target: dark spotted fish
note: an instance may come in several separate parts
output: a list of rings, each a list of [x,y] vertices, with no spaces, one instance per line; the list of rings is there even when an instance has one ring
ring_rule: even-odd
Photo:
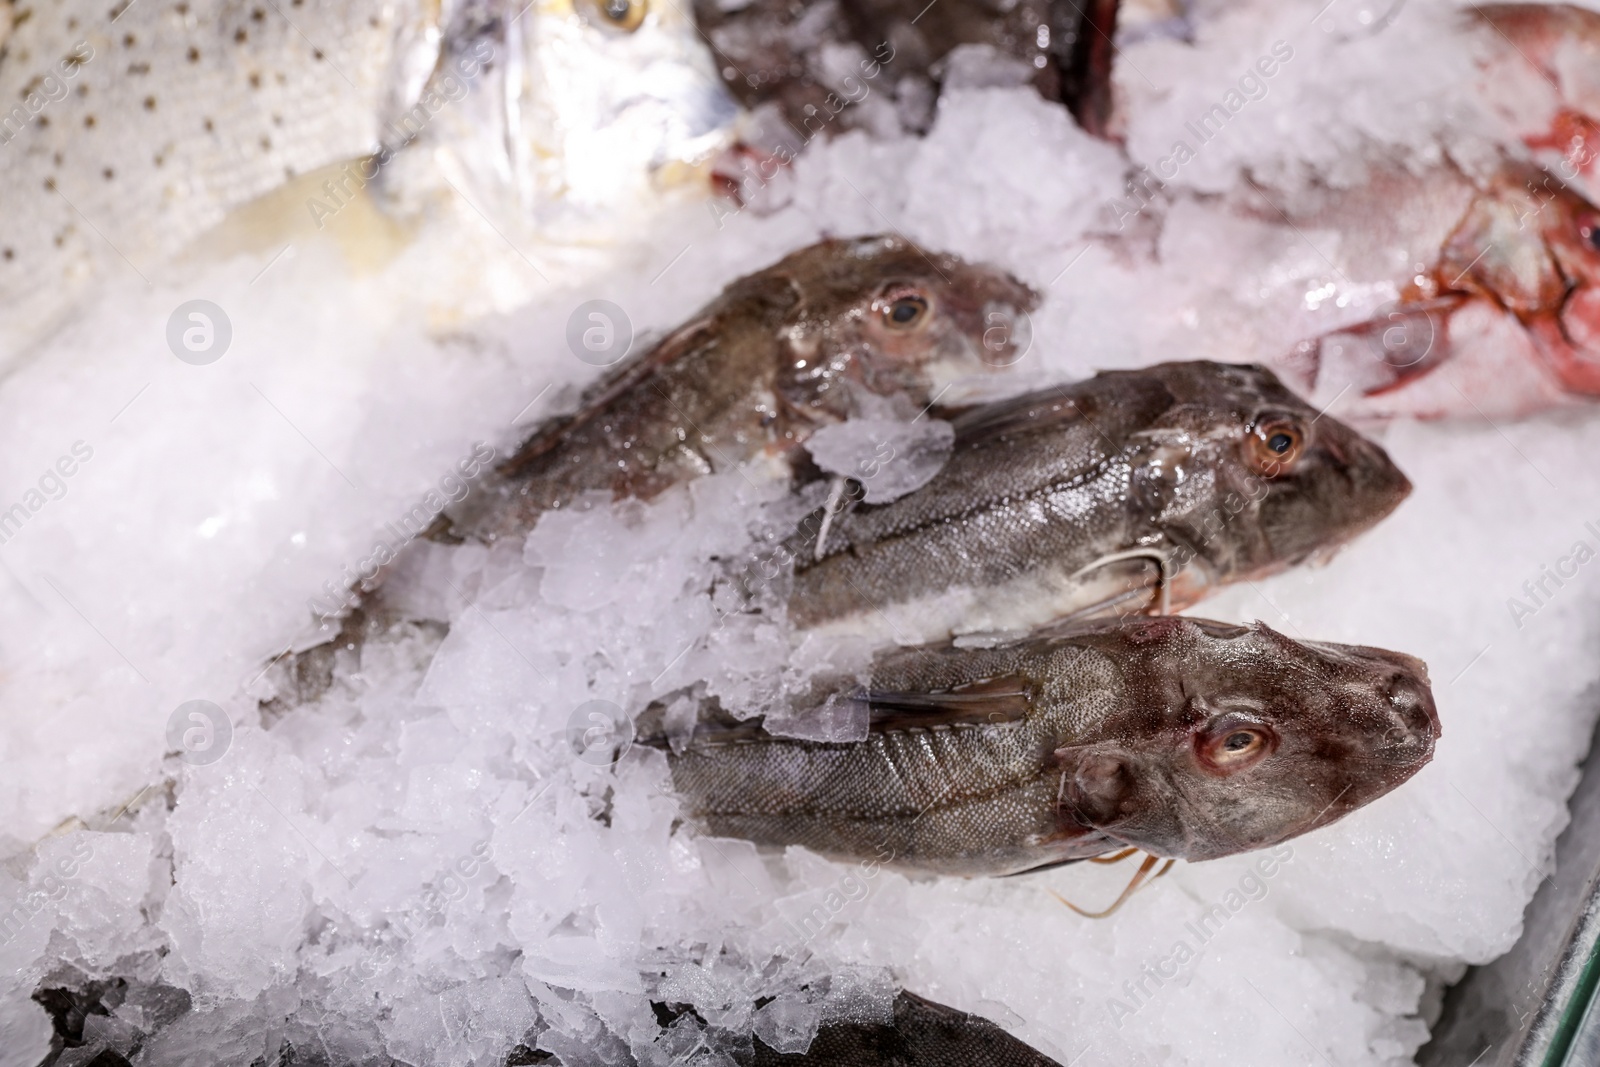
[[[826,856],[936,874],[975,876],[1014,874],[1135,847],[1160,856],[1202,861],[1265,847],[1326,825],[1401,785],[1430,760],[1440,728],[1424,665],[1412,657],[1373,648],[1293,641],[1259,623],[1246,628],[1176,616],[1050,632],[985,650],[926,645],[881,656],[864,691],[850,681],[819,687],[815,703],[850,701],[863,706],[869,725],[865,741],[820,742],[770,736],[755,722],[733,722],[708,706],[686,747],[666,755],[684,814],[712,835],[744,838],[764,846],[801,845]],[[651,732],[646,743],[667,745]]]
[[[695,17],[713,45],[727,88],[749,108],[771,103],[802,143],[821,133],[833,134],[856,125],[888,122],[910,129],[925,129],[949,53],[961,46],[981,46],[1013,61],[1018,77],[1031,82],[1046,99],[1065,103],[1084,128],[1100,137],[1106,135],[1112,109],[1110,77],[1118,0],[940,0],[833,0],[809,5],[786,0],[759,0],[737,5],[714,0],[696,0]]]
[[[814,429],[849,418],[865,395],[894,398],[911,419],[952,379],[1012,363],[1021,353],[1020,317],[1037,302],[1033,291],[1007,274],[889,237],[823,240],[735,283],[683,325],[590,391],[575,414],[550,421],[521,446],[452,518],[449,536],[487,540],[526,534],[543,511],[567,505],[586,491],[647,499],[684,480],[737,466],[763,455],[790,456]]]
[[[753,1067],[1061,1067],[1057,1062],[1034,1050],[989,1021],[903,991],[895,998],[893,1022],[885,1024],[836,1024],[822,1028],[805,1054],[779,1054],[757,1040],[754,1046]]]
[[[0,11],[0,100],[0,178],[7,208],[0,212],[0,358],[61,317],[77,291],[98,278],[154,279],[156,269],[243,206],[277,192],[285,214],[271,229],[345,227],[358,212],[338,214],[347,203],[362,199],[408,216],[423,206],[452,210],[464,196],[497,226],[554,240],[580,235],[590,245],[636,220],[631,213],[661,171],[696,165],[722,149],[736,112],[689,17],[673,3],[648,0],[557,0],[532,6],[505,0],[104,0],[7,0]]]
[[[1191,362],[1113,373],[971,410],[955,419],[955,447],[946,465],[924,487],[887,504],[848,504],[830,517],[826,508],[809,517],[785,548],[794,561],[789,617],[803,627],[837,622],[890,628],[902,642],[958,630],[1017,630],[1069,615],[1117,607],[1167,609],[1193,602],[1219,585],[1271,574],[1332,550],[1376,523],[1403,501],[1411,486],[1379,446],[1294,396],[1269,371],[1252,366]]]

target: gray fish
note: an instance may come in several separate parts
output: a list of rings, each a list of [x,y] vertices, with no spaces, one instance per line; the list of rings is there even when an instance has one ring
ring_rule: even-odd
[[[799,624],[888,625],[901,638],[925,639],[957,629],[1019,630],[1069,615],[1128,605],[1172,609],[1193,602],[1222,584],[1265,576],[1334,549],[1390,513],[1409,494],[1410,484],[1378,445],[1298,399],[1261,367],[1192,362],[1100,374],[1092,379],[973,409],[955,420],[955,448],[946,466],[924,487],[887,504],[847,504],[831,516],[826,508],[810,516],[785,547],[794,560],[789,617]]]
[[[544,511],[567,505],[586,491],[649,498],[684,480],[729,469],[763,455],[790,457],[814,429],[849,418],[866,394],[896,399],[910,418],[929,403],[940,383],[1014,362],[1022,352],[1021,318],[1038,300],[1034,291],[1003,272],[919,248],[897,237],[825,240],[793,253],[769,268],[738,280],[687,322],[593,388],[573,415],[552,420],[525,442],[451,517],[450,537],[488,541],[526,534]]]
[[[755,722],[718,721],[709,707],[687,748],[667,755],[683,812],[711,834],[748,839],[763,846],[801,845],[826,856],[927,873],[968,876],[1009,875],[1135,847],[1160,856],[1202,861],[1269,846],[1325,825],[1393,790],[1429,761],[1440,729],[1424,665],[1412,657],[1373,648],[1293,641],[1259,623],[1246,628],[1178,616],[1048,632],[988,650],[926,645],[881,656],[864,693],[848,681],[818,690],[817,706],[830,698],[865,703],[871,728],[862,742],[820,742],[770,736]],[[645,741],[662,747],[666,740],[652,732]]]
[[[895,998],[893,1022],[885,1024],[839,1023],[821,1028],[805,1054],[778,1054],[759,1041],[754,1044],[753,1067],[1061,1067],[1056,1061],[1036,1051],[991,1022],[903,991]]]
[[[1057,1062],[1033,1050],[992,1022],[901,990],[894,1002],[892,1020],[882,1023],[835,1022],[821,1026],[807,1053],[779,1054],[758,1039],[749,1044],[753,1067],[1059,1067]],[[121,1067],[130,1061],[112,1048],[92,1046],[83,1031],[86,1018],[107,1017],[118,1009],[138,1008],[137,1023],[123,1024],[131,1056],[147,1045],[158,1047],[168,1028],[182,1023],[194,1009],[189,991],[132,976],[96,979],[64,963],[36,988],[31,997],[50,1015],[53,1031],[51,1050],[38,1067],[92,1062],[101,1067]],[[326,1018],[306,1018],[291,1013],[275,1063],[316,1062],[328,1034]],[[530,1047],[531,1035],[502,1055],[506,1065],[560,1064],[555,1054]],[[663,1027],[684,1013],[684,1007],[653,1002],[657,1020]],[[362,1047],[349,1032],[344,1033],[346,1054]]]

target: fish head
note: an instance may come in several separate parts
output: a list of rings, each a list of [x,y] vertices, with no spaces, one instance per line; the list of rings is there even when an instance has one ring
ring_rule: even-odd
[[[1340,421],[1309,406],[1262,366],[1190,361],[1152,367],[1175,401],[1161,419],[1143,435],[1145,451],[1136,466],[1135,490],[1171,544],[1176,571],[1193,561],[1216,582],[1266,575],[1316,556],[1325,556],[1390,513],[1410,492],[1411,484],[1379,445]]]
[[[1600,397],[1600,208],[1550,172],[1523,163],[1506,163],[1476,187],[1458,221],[1443,242],[1432,270],[1406,286],[1399,300],[1373,318],[1301,343],[1286,363],[1307,373],[1316,395],[1382,397],[1405,389],[1453,360],[1457,367],[1450,384],[1429,394],[1412,389],[1421,411],[1450,410],[1473,391],[1474,371],[1465,371],[1485,344],[1485,323],[1500,319],[1524,337],[1492,345],[1501,365],[1485,364],[1490,380],[1467,410],[1526,411],[1560,400],[1560,392]],[[1524,387],[1512,385],[1519,369],[1502,365],[1517,357],[1524,342],[1540,366]],[[1396,406],[1386,401],[1375,409],[1393,411]]]
[[[1261,624],[1238,626],[1180,617],[1163,617],[1120,627],[1109,635],[1132,699],[1100,723],[1093,736],[1056,751],[1063,777],[1063,818],[1154,854],[1193,860],[1211,859],[1272,845],[1324,826],[1396,788],[1429,762],[1441,730],[1424,663],[1412,657],[1375,648],[1294,641]]]
[[[921,407],[942,387],[955,379],[1015,364],[1031,345],[1030,312],[1039,298],[1031,288],[1001,270],[921,248],[899,237],[874,236],[822,241],[784,259],[771,270],[788,277],[801,296],[787,329],[794,363],[780,387],[799,406],[829,406],[849,414],[848,395],[859,389],[883,396],[905,396]]]
[[[499,227],[546,242],[593,243],[632,231],[666,200],[684,193],[704,199],[711,191],[711,169],[716,157],[734,142],[740,110],[724,88],[707,45],[683,6],[664,0],[539,0],[505,9],[478,0],[463,5],[447,29],[430,87],[433,96],[450,103],[426,121],[424,155],[434,158],[450,185],[446,193],[467,199],[473,210]],[[404,137],[415,123],[395,120],[385,129]],[[479,71],[462,91],[462,70]]]
[[[1548,366],[1570,391],[1600,395],[1600,209],[1552,174],[1531,166],[1508,165],[1476,199],[1445,245],[1436,274],[1440,287],[1490,301],[1514,315],[1528,328]]]

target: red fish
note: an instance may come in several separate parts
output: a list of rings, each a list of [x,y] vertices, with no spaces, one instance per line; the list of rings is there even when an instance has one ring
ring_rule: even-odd
[[[1347,415],[1521,415],[1583,397],[1600,397],[1600,209],[1550,173],[1529,165],[1509,162],[1490,178],[1473,183],[1454,170],[1418,178],[1435,204],[1460,205],[1431,262],[1402,287],[1398,302],[1373,319],[1301,343],[1284,361],[1317,402],[1327,403],[1347,392],[1361,399],[1339,409]]]
[[[1399,302],[1371,320],[1301,343],[1288,361],[1320,402],[1349,391],[1361,399],[1339,410],[1353,416],[1520,415],[1600,395],[1600,211],[1583,193],[1600,191],[1600,13],[1568,5],[1502,4],[1474,6],[1470,17],[1486,27],[1484,70],[1479,91],[1535,155],[1550,156],[1548,170],[1509,161],[1497,175],[1475,182],[1464,207],[1428,268],[1402,287]],[[1464,178],[1452,172],[1414,179],[1437,202],[1450,201]]]

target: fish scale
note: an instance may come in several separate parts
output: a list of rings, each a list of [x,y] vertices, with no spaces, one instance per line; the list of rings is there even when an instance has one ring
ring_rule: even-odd
[[[703,164],[726,144],[737,113],[688,18],[675,4],[628,0],[628,28],[617,27],[596,0],[351,0],[137,0],[122,9],[61,0],[18,8],[15,27],[0,48],[0,122],[13,115],[11,143],[0,143],[0,178],[8,191],[0,232],[0,361],[24,349],[99,282],[162,282],[161,267],[180,251],[202,260],[251,247],[266,257],[338,225],[333,244],[361,269],[393,263],[408,243],[450,232],[449,250],[423,281],[397,279],[397,299],[450,319],[466,309],[510,309],[548,283],[526,249],[590,270],[597,251],[638,236],[670,201],[709,193]],[[25,92],[81,40],[87,60],[46,97]],[[364,202],[369,225],[327,220],[355,199]],[[221,224],[214,250],[205,240]]]
[[[987,862],[1036,845],[1057,830],[1055,776],[1048,771],[1054,747],[1109,714],[1122,685],[1116,664],[1099,652],[1083,647],[1048,647],[1040,651],[1019,646],[1001,650],[924,652],[891,659],[873,674],[873,689],[939,691],[964,682],[1023,671],[1039,679],[1037,709],[1024,722],[1001,725],[947,724],[881,731],[853,744],[703,743],[674,758],[674,785],[694,800],[694,809],[716,834],[798,844],[823,852],[875,856],[925,856],[958,841],[979,843],[963,862]]]

